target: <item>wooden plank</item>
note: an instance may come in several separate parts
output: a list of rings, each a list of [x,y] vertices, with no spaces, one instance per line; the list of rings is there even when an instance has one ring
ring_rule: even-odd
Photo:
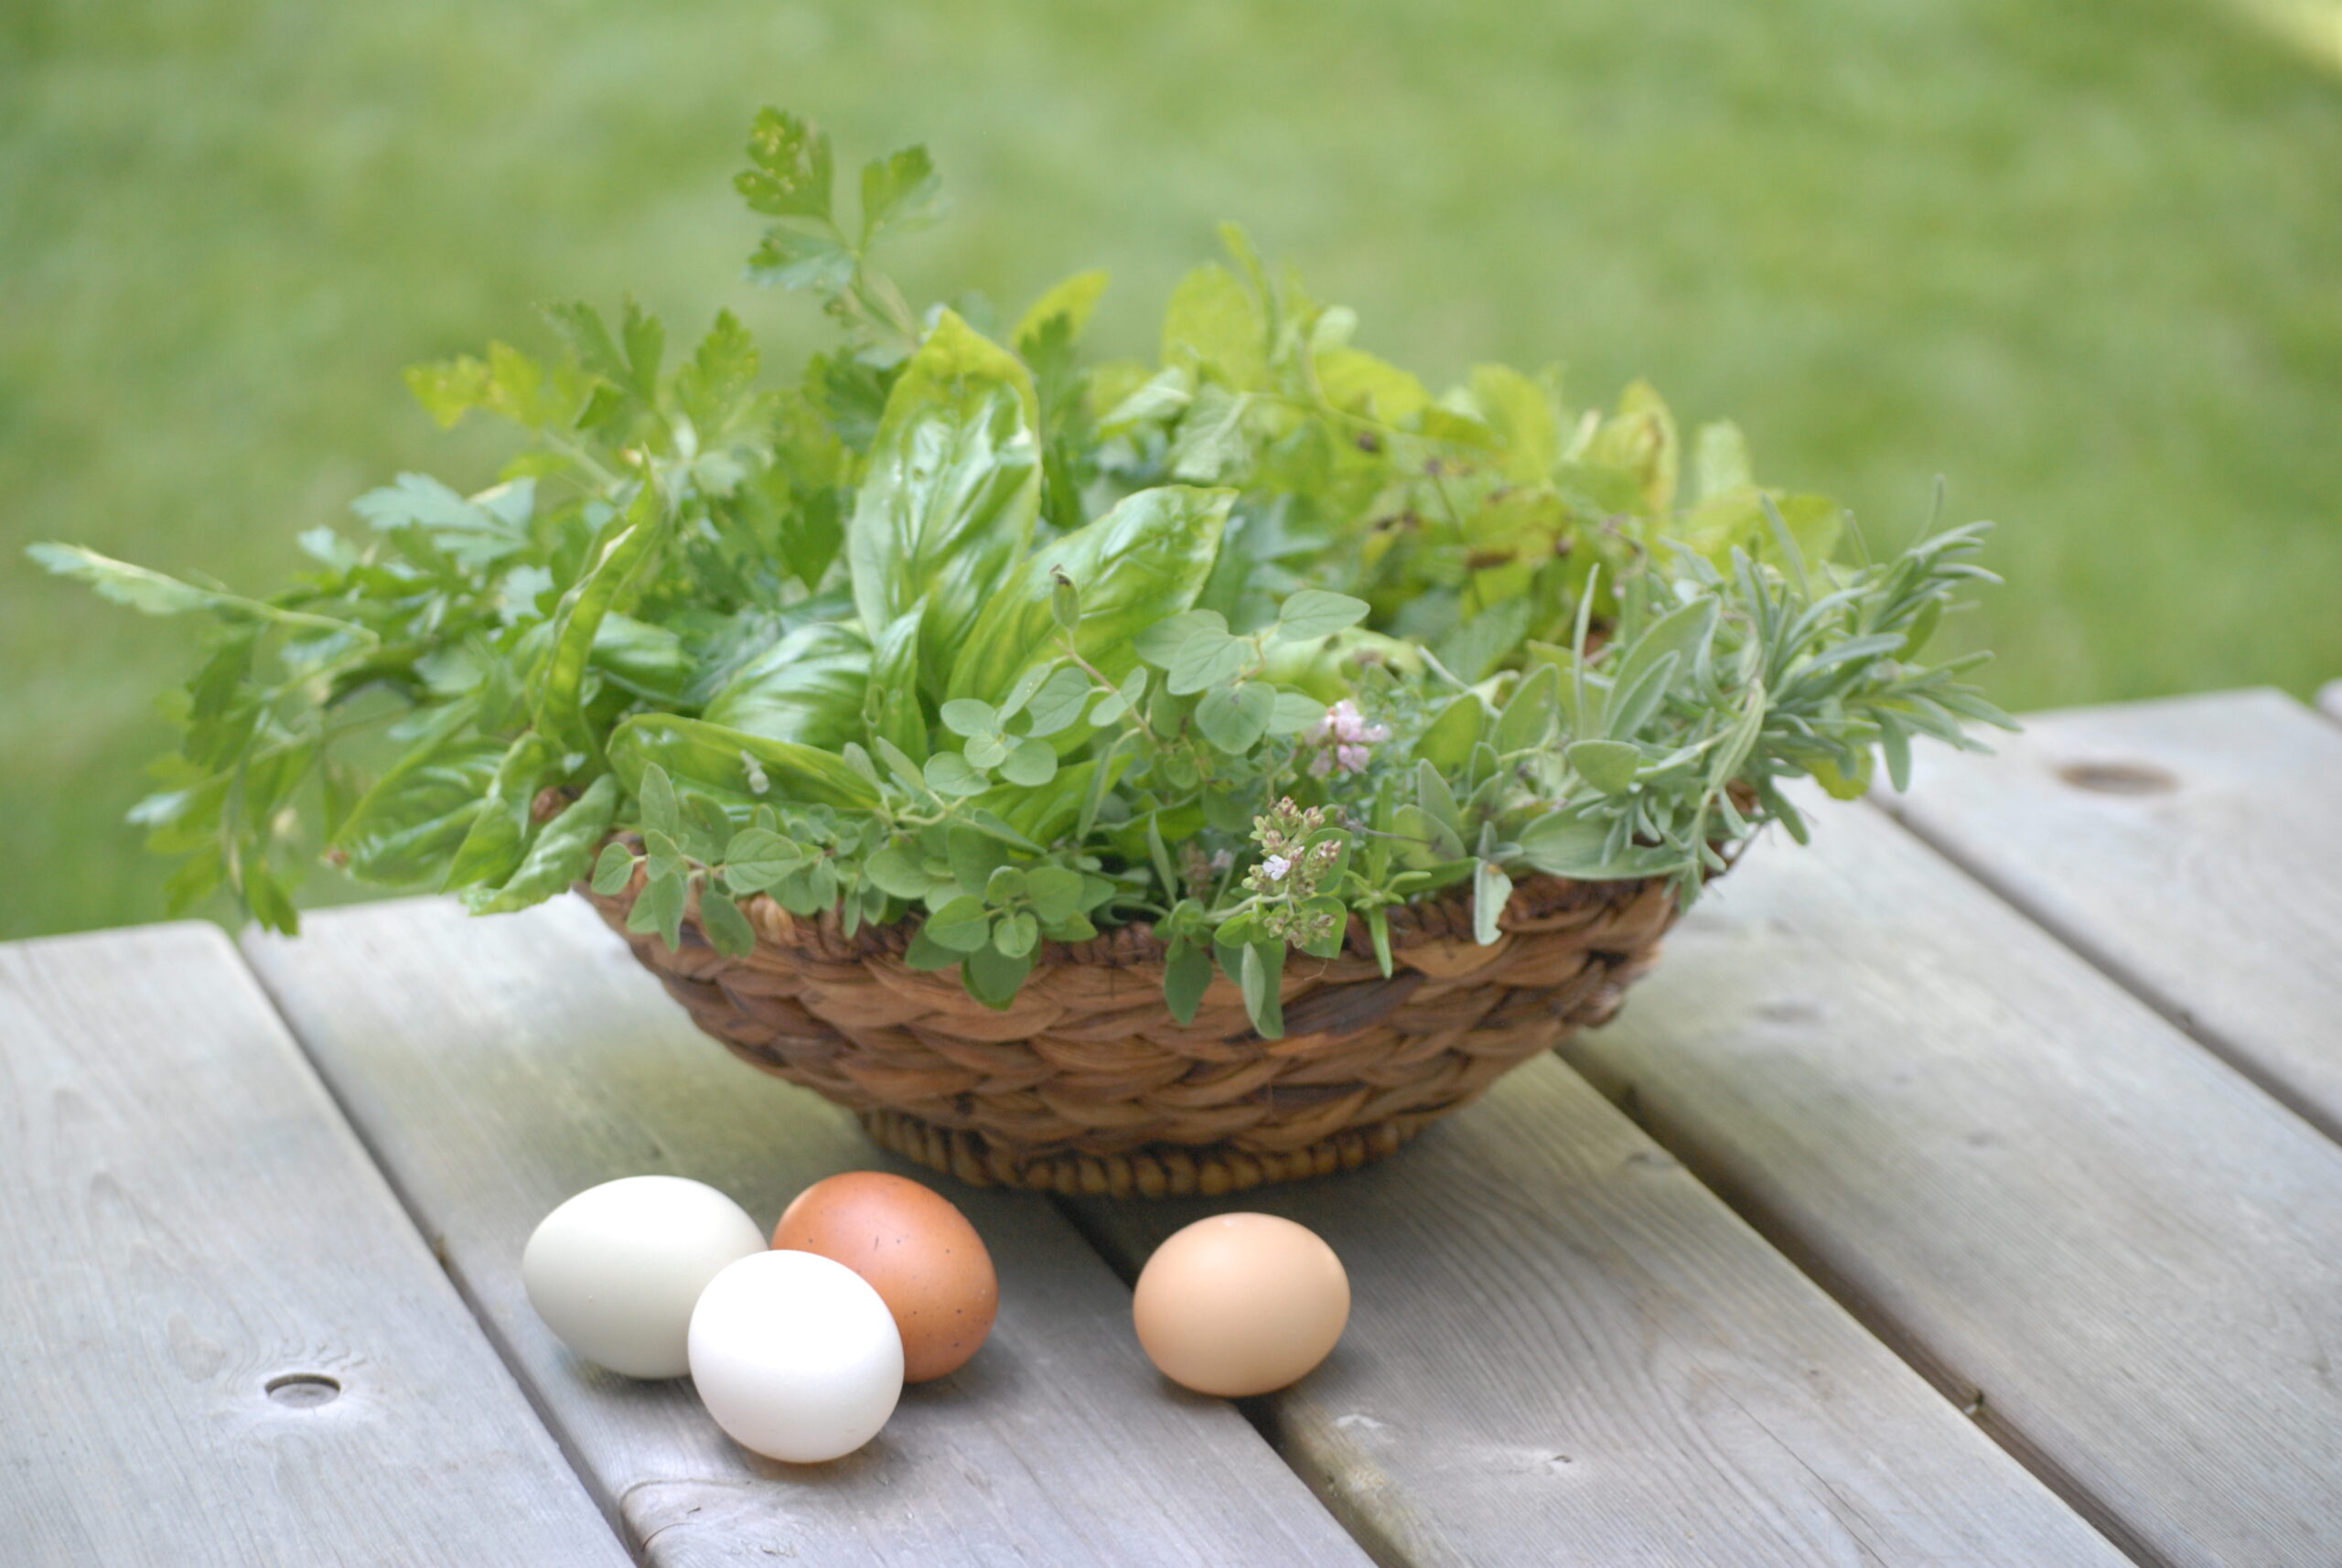
[[[1877,811],[1815,804],[1813,845],[1763,844],[1677,929],[1667,961],[1610,1027],[1572,1042],[1565,1053],[1714,1186],[2143,1563],[2329,1565],[2342,1559],[2342,1392],[2332,1360],[2342,1336],[2342,1151]]]
[[[1912,794],[1888,805],[1913,830],[2331,1135],[2342,1133],[2342,732],[2281,692],[2261,691],[2036,714],[1993,757],[1937,751],[1921,757]]]
[[[453,1273],[586,1473],[654,1563],[766,1563],[778,1552],[819,1564],[1365,1563],[1358,1549],[1234,1409],[1218,1402],[1166,1397],[1134,1344],[1126,1290],[1047,1202],[1036,1195],[951,1190],[994,1254],[1003,1287],[999,1326],[983,1353],[953,1377],[911,1389],[874,1445],[834,1466],[796,1471],[749,1457],[719,1434],[685,1381],[638,1385],[579,1365],[551,1338],[525,1301],[516,1264],[534,1222],[569,1193],[621,1175],[666,1171],[710,1181],[768,1223],[800,1187],[842,1168],[896,1168],[840,1110],[741,1065],[697,1031],[582,904],[566,899],[521,916],[474,921],[441,901],[409,902],[316,916],[299,941],[251,940],[246,950],[385,1167],[438,1240]]]
[[[1130,1273],[1170,1230],[1214,1210],[1256,1208],[1300,1220],[1327,1239],[1350,1271],[1355,1307],[1343,1343],[1316,1374],[1262,1404],[1282,1450],[1382,1562],[1392,1563],[1948,1564],[2115,1564],[2122,1559],[2095,1533],[1561,1062],[1548,1056],[1509,1074],[1485,1098],[1387,1161],[1348,1176],[1213,1202],[1078,1205],[1086,1227]]]
[[[0,946],[0,1233],[9,1240],[0,1280],[0,1517],[12,1565],[540,1563],[558,1568],[623,1564],[628,1560],[219,930],[192,924]]]

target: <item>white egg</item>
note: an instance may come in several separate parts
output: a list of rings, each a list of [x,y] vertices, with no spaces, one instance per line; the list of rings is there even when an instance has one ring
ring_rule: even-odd
[[[876,1436],[897,1403],[904,1381],[904,1348],[894,1317],[876,1290],[851,1269],[824,1256],[795,1251],[768,1251],[729,1264],[708,1284],[691,1317],[689,1363],[698,1392],[717,1424],[739,1444],[767,1457],[794,1463],[819,1463],[848,1455]]]
[[[642,1176],[607,1182],[578,1194],[557,1208],[535,1229],[524,1251],[521,1273],[530,1302],[553,1334],[581,1357],[623,1375],[646,1379],[674,1378],[689,1371],[688,1334],[693,1308],[707,1283],[727,1265],[765,1249],[767,1240],[757,1224],[731,1197],[704,1183],[670,1176]]]

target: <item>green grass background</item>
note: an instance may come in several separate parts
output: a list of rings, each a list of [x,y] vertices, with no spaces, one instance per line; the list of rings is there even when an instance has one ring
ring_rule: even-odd
[[[329,7],[304,0],[7,0],[0,14],[0,809],[9,852],[0,937],[157,918],[160,874],[120,820],[167,735],[149,702],[191,657],[191,628],[139,618],[34,575],[20,546],[43,536],[260,587],[293,564],[291,536],[407,466],[481,483],[500,450],[488,431],[438,435],[404,397],[399,368],[503,337],[543,347],[534,301],[635,290],[682,334],[731,304],[779,355],[820,340],[807,306],[737,281],[755,228],[727,190],[747,117],[768,101],[811,112],[856,156],[925,139],[940,161],[957,211],[900,257],[915,297],[975,285],[1008,309],[1077,266],[1116,273],[1100,327],[1111,348],[1144,345],[1163,291],[1232,216],[1365,319],[1364,341],[1445,380],[1482,358],[1564,361],[1582,398],[1649,373],[1686,417],[1737,416],[1769,478],[1842,495],[1878,536],[1905,537],[1942,470],[1955,515],[1999,520],[1993,563],[2010,581],[1959,634],[1999,648],[1994,693],[2021,707],[2271,682],[2304,693],[2342,662],[2342,72],[2211,0],[1623,0],[937,4],[431,0]]]

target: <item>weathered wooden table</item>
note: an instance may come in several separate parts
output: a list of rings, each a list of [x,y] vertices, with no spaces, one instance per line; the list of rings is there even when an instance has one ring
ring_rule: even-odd
[[[1765,844],[1692,915],[1617,1024],[1526,1069],[1393,1159],[1353,1176],[1237,1198],[1316,1227],[1348,1263],[1357,1308],[1336,1357],[1293,1391],[1241,1407],[1182,1394],[1153,1375],[1130,1334],[1126,1281],[1155,1240],[1206,1208],[953,1190],[996,1254],[1004,1302],[994,1342],[960,1375],[911,1391],[878,1442],[845,1462],[800,1472],[749,1458],[717,1434],[685,1383],[635,1384],[577,1364],[526,1306],[516,1260],[532,1223],[565,1195],[613,1176],[667,1170],[714,1182],[767,1219],[810,1180],[884,1163],[838,1110],[742,1068],[697,1035],[581,905],[478,922],[429,899],[319,915],[300,941],[230,940],[191,923],[16,944],[0,961],[0,1563],[28,1564],[683,1564],[1625,1563],[2337,1564],[2342,1546],[2342,727],[2275,693],[2246,693],[2040,716],[1995,759],[1929,757],[1907,800],[1821,811],[1810,851]]]

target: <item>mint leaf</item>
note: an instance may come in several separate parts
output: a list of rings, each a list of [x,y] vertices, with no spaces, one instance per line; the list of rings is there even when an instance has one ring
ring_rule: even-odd
[[[1056,751],[1046,740],[1029,737],[1018,744],[1000,765],[1000,773],[1010,783],[1027,788],[1036,788],[1047,784],[1057,773],[1058,765]]]
[[[1203,949],[1183,941],[1175,945],[1166,959],[1165,993],[1166,1005],[1176,1021],[1183,1025],[1192,1022],[1213,977],[1214,966],[1210,958]]]
[[[1275,689],[1262,682],[1249,682],[1234,687],[1219,687],[1209,692],[1198,705],[1195,714],[1196,725],[1215,747],[1232,756],[1245,755],[1263,737],[1278,699]]]
[[[710,887],[703,893],[700,905],[700,924],[711,945],[722,955],[734,958],[744,957],[756,948],[757,935],[753,926],[735,899]]]
[[[1254,650],[1249,642],[1207,628],[1198,628],[1181,644],[1167,671],[1166,688],[1174,695],[1191,694],[1232,679],[1243,672],[1252,662]]]
[[[725,878],[734,892],[745,894],[764,890],[797,866],[803,857],[797,843],[766,829],[752,827],[734,834],[723,853]]]
[[[643,769],[637,791],[643,827],[671,839],[681,832],[681,815],[678,800],[671,779],[663,767],[652,762]]]
[[[991,939],[991,916],[981,899],[970,894],[952,898],[930,916],[922,929],[930,941],[951,951],[966,955],[985,945]]]
[[[592,891],[603,897],[612,897],[622,891],[631,878],[636,864],[636,856],[623,844],[613,841],[603,848],[596,861],[591,881]]]
[[[1365,601],[1342,594],[1305,587],[1286,598],[1272,634],[1281,641],[1304,641],[1327,637],[1364,619],[1370,607]]]
[[[922,771],[927,785],[940,795],[949,798],[965,798],[983,793],[988,787],[986,780],[962,754],[940,751],[929,758]]]
[[[943,703],[939,714],[946,728],[960,736],[970,737],[996,733],[1000,726],[1000,715],[989,703],[975,699],[961,698]]]

